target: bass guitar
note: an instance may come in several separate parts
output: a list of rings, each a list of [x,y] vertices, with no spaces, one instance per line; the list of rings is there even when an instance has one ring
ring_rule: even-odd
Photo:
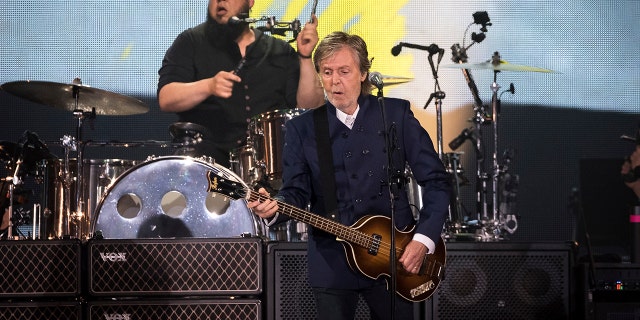
[[[391,234],[391,218],[378,215],[364,216],[351,226],[347,226],[319,215],[305,211],[281,201],[277,201],[279,213],[334,235],[343,244],[348,262],[352,268],[373,279],[383,276],[390,278]],[[444,240],[440,239],[433,254],[427,254],[417,275],[407,272],[400,263],[396,260],[396,293],[407,300],[417,302],[427,299],[434,293],[443,278],[444,274],[446,259]],[[244,198],[249,201],[264,201],[272,198],[246,188],[241,183],[227,179],[209,170],[208,176],[209,184],[209,192],[216,192],[234,199],[240,199]],[[401,256],[406,245],[413,239],[414,227],[410,230],[400,231],[394,228],[396,244],[395,249],[397,259]]]

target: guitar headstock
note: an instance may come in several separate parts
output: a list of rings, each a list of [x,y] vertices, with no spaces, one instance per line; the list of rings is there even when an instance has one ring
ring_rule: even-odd
[[[237,200],[245,197],[247,193],[244,186],[240,183],[221,176],[213,171],[208,171],[207,177],[209,182],[208,192],[216,192]]]

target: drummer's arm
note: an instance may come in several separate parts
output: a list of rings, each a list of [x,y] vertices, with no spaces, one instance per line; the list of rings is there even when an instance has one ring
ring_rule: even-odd
[[[181,112],[191,109],[202,102],[210,96],[215,96],[223,98],[227,98],[231,97],[233,84],[241,81],[240,77],[230,72],[222,71],[213,77],[187,83],[175,82],[167,84],[160,89],[158,93],[158,101],[161,110],[165,112]]]
[[[314,14],[311,22],[307,23],[297,38],[298,56],[300,67],[300,71],[298,87],[296,96],[298,108],[308,109],[315,108],[324,104],[324,91],[319,77],[315,69],[312,57],[312,53],[318,41],[317,25],[318,21]]]
[[[324,104],[324,90],[318,75],[313,64],[312,59],[300,57],[300,77],[296,96],[298,108],[307,109],[315,108]]]

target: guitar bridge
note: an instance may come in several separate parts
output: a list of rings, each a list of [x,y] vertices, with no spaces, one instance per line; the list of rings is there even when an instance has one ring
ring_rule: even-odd
[[[370,246],[368,250],[368,254],[376,256],[378,252],[380,247],[380,243],[382,238],[382,236],[377,234],[373,234],[372,237],[372,241]]]

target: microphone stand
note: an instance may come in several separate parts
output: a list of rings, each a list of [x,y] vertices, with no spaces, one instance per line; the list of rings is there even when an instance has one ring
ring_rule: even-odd
[[[436,115],[437,135],[438,156],[443,163],[447,163],[443,151],[443,142],[442,125],[443,121],[442,116],[442,101],[446,96],[440,87],[438,77],[438,67],[442,58],[444,53],[444,49],[440,49],[433,45],[429,49],[428,61],[431,68],[433,77],[435,81],[434,90],[424,107],[425,110],[431,101],[431,100],[435,98]],[[457,224],[463,221],[459,215],[462,213],[458,209],[460,206],[458,187],[458,182],[456,179],[455,206],[449,206],[448,213],[448,222],[449,226],[446,227],[447,233],[450,233],[452,228],[457,228]],[[434,54],[438,52],[438,65],[434,64],[433,59]],[[453,174],[457,180],[457,165],[454,165],[452,174]]]
[[[435,82],[434,91],[430,96],[424,107],[425,110],[431,101],[431,100],[435,98],[436,113],[437,131],[437,138],[438,154],[441,161],[444,161],[443,145],[442,122],[442,99],[444,99],[446,95],[443,91],[441,91],[437,75],[438,69],[436,65],[434,65],[433,58],[435,52],[431,51],[428,57],[428,61],[432,70],[432,74],[434,78]],[[440,62],[444,53],[444,49],[438,49],[439,58],[438,59],[438,66]]]
[[[390,139],[391,136],[390,131],[395,129],[395,125],[387,130],[387,121],[383,91],[383,84],[377,85],[378,91],[377,96],[377,100],[380,107],[383,125],[383,131],[387,153],[387,171],[388,189],[390,197],[390,208],[391,228],[390,233],[391,237],[390,260],[390,275],[391,279],[390,283],[391,315],[391,319],[395,319],[396,299],[397,277],[396,241],[395,226],[395,205],[396,193],[400,190],[399,183],[394,176],[393,161],[392,154],[394,150],[394,147]]]

